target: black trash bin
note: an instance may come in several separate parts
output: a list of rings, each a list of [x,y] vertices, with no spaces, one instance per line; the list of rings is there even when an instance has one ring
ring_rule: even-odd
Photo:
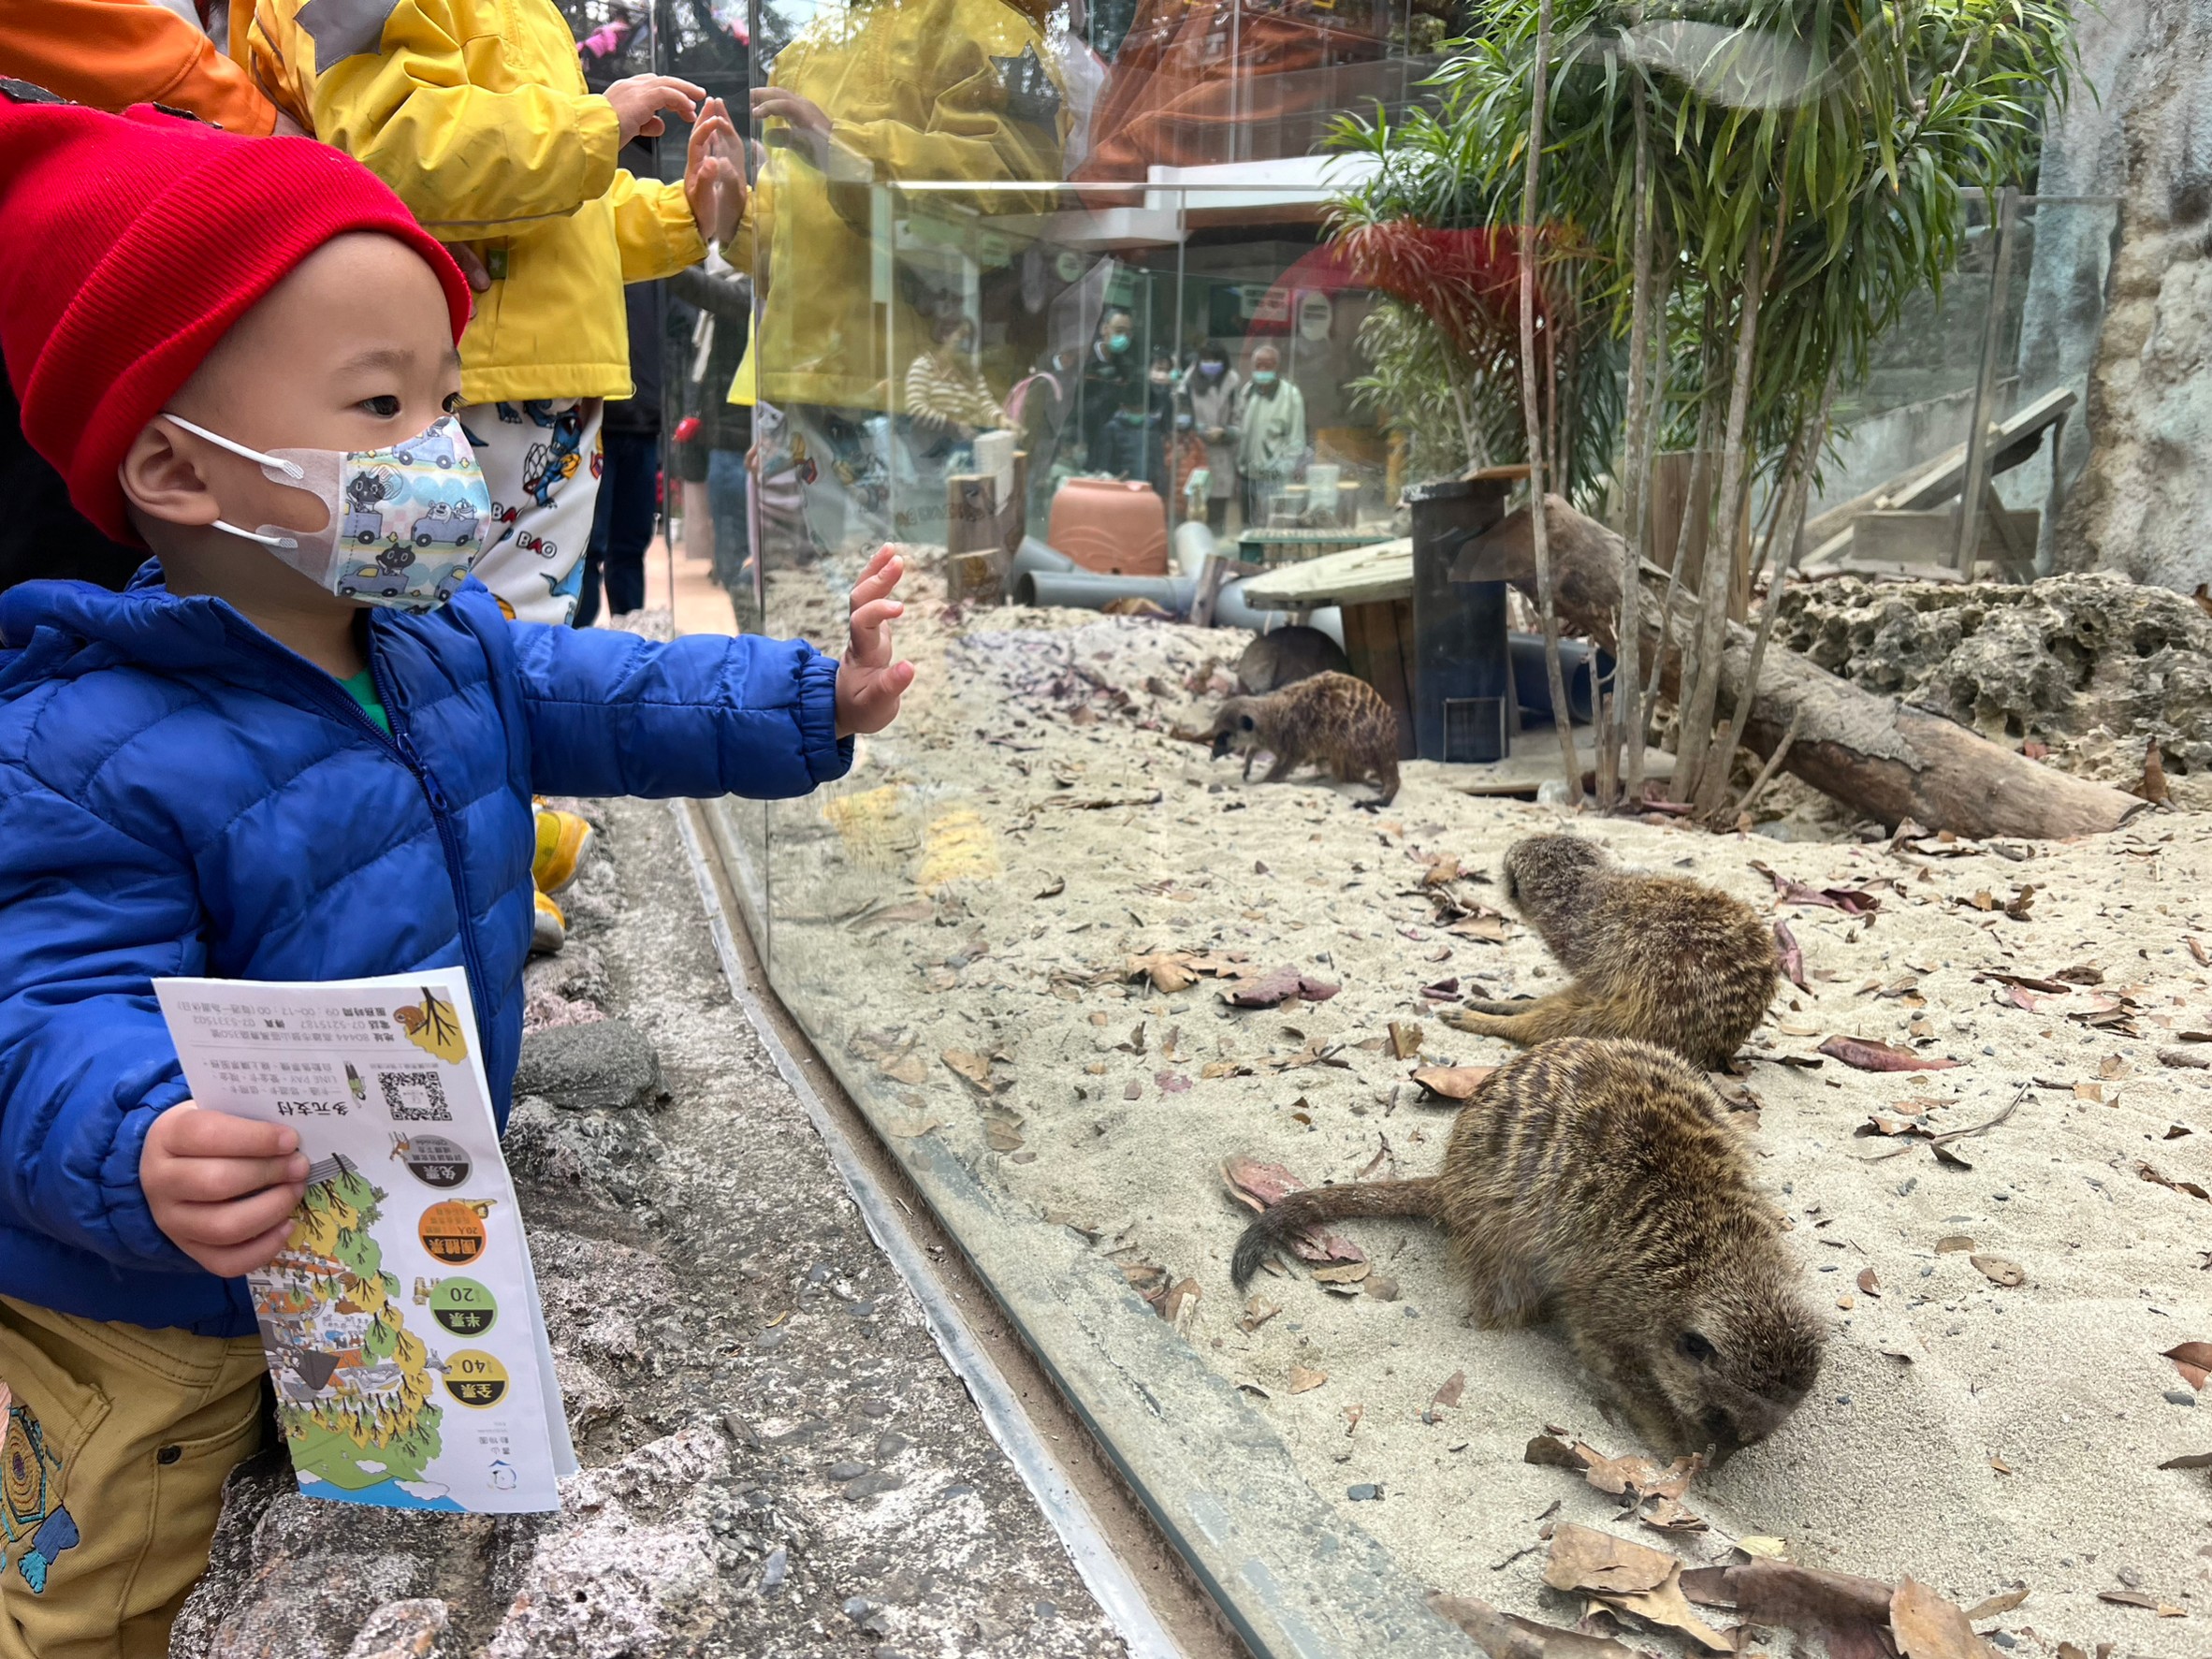
[[[1457,763],[1486,763],[1506,759],[1513,722],[1514,685],[1507,637],[1505,581],[1453,582],[1448,575],[1467,544],[1500,521],[1514,480],[1511,475],[1444,480],[1411,488],[1404,496],[1412,511],[1414,673],[1411,692],[1417,754],[1423,759]]]

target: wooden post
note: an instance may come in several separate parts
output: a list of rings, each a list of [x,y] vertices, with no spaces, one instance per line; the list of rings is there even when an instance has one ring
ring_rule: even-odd
[[[1400,759],[1415,759],[1417,752],[1412,710],[1414,674],[1414,634],[1410,599],[1341,606],[1346,650],[1353,674],[1375,689],[1398,715]]]

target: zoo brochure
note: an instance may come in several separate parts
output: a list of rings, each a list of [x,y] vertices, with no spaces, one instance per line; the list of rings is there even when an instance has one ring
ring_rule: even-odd
[[[174,978],[153,985],[198,1106],[296,1128],[312,1170],[285,1249],[249,1281],[276,1396],[277,1418],[303,1494],[354,1504],[456,1512],[542,1512],[560,1508],[557,1480],[576,1468],[514,1188],[502,1157],[465,971],[447,968],[407,976],[324,982],[268,982]]]

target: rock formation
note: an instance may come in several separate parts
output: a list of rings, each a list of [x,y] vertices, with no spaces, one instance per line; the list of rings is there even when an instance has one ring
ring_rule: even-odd
[[[2036,190],[2044,198],[2119,196],[2117,232],[2107,234],[2103,217],[2058,203],[2037,216],[2035,270],[2022,349],[2031,372],[2070,378],[2078,371],[2102,285],[2105,314],[2088,363],[2088,462],[2067,502],[2054,549],[2060,569],[2108,569],[2186,593],[2212,579],[2212,546],[2202,528],[2212,517],[2212,0],[2131,0],[2121,5],[2077,4],[2083,66],[2074,95],[2048,135]]]
[[[1874,584],[1848,577],[1804,584],[1787,592],[1774,642],[1863,687],[1943,714],[2015,749],[2030,740],[2046,745],[2050,763],[2080,775],[2132,787],[2142,776],[2147,749],[2155,740],[2178,794],[2212,789],[2212,617],[2194,601],[2161,587],[2135,585],[2113,574],[2054,576],[2025,587],[2001,584]]]

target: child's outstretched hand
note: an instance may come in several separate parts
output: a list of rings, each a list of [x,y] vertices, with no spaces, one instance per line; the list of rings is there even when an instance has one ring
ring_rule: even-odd
[[[689,138],[684,189],[703,240],[724,244],[735,236],[744,215],[748,196],[740,141],[720,98],[709,98],[703,104]]]
[[[901,695],[912,683],[916,672],[911,662],[894,661],[889,623],[903,613],[904,605],[891,596],[904,572],[903,561],[890,546],[880,548],[851,590],[850,604],[850,643],[837,672],[835,698],[837,735],[871,734],[883,730],[898,714]]]
[[[264,1266],[282,1250],[289,1235],[292,1214],[303,1193],[310,1165],[294,1129],[201,1109],[189,1100],[163,1112],[149,1130],[141,1153],[139,1179],[155,1224],[185,1254],[218,1276],[235,1277]]]

